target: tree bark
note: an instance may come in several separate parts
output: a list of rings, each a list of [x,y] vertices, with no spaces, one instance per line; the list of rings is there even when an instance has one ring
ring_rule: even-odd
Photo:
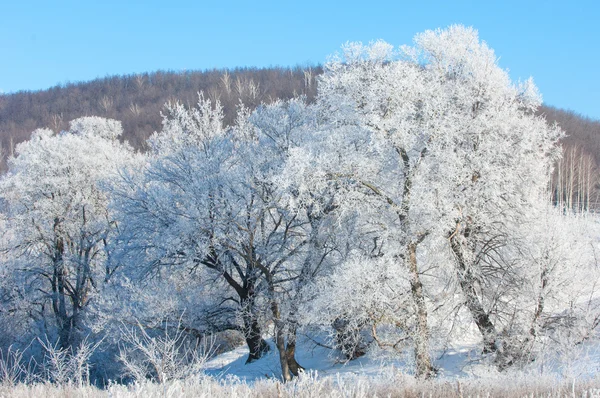
[[[243,317],[244,319],[244,332],[246,343],[249,349],[249,354],[245,364],[251,363],[261,358],[265,353],[269,351],[269,347],[265,340],[262,337],[260,327],[257,320],[253,314],[249,313],[245,313]]]
[[[291,381],[292,377],[290,370],[286,349],[285,342],[284,332],[281,324],[277,324],[281,322],[276,321],[275,332],[276,345],[279,353],[280,362],[282,373],[282,378],[284,382]]]
[[[288,339],[286,349],[286,353],[287,361],[289,369],[293,376],[299,376],[300,371],[303,371],[304,369],[297,361],[295,357],[296,347],[296,328],[292,327],[288,334]]]
[[[58,237],[54,244],[54,252],[52,260],[53,264],[52,293],[53,293],[52,302],[53,311],[55,316],[58,330],[59,342],[60,349],[69,349],[71,345],[71,337],[73,326],[73,318],[68,316],[66,302],[66,277],[67,271],[64,262],[64,242],[62,238]],[[58,220],[55,220],[55,224],[54,228],[56,229],[58,225]]]
[[[243,332],[249,351],[249,355],[245,364],[251,363],[261,358],[265,353],[269,351],[269,346],[262,337],[261,329],[256,315],[254,312],[254,289],[256,281],[256,277],[251,277],[249,272],[242,276],[242,282],[240,283],[233,278],[225,269],[213,247],[211,247],[208,255],[201,259],[196,259],[196,262],[204,265],[209,268],[219,272],[224,279],[236,292],[239,296],[243,322]]]
[[[431,359],[429,352],[429,332],[427,318],[428,316],[422,284],[418,273],[416,251],[417,247],[417,243],[410,243],[407,248],[409,260],[409,265],[411,292],[417,315],[417,324],[416,333],[414,337],[415,351],[416,377],[426,379],[432,376],[433,369]]]
[[[279,355],[283,381],[286,382],[291,381],[293,376],[299,376],[299,371],[305,369],[299,365],[295,358],[296,340],[296,331],[295,327],[291,327],[287,332],[287,345],[286,342],[286,326],[281,318],[278,304],[273,300],[271,304],[271,308],[275,325],[275,340]]]
[[[496,343],[497,333],[495,327],[488,314],[485,310],[475,288],[475,278],[470,268],[466,262],[462,248],[456,237],[451,237],[451,248],[456,258],[457,274],[461,289],[466,299],[466,304],[469,311],[483,338],[483,354],[496,352],[498,348]]]

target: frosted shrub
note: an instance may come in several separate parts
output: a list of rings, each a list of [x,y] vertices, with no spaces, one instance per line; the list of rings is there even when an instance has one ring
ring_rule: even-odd
[[[43,367],[43,374],[46,380],[58,385],[75,384],[81,388],[85,385],[89,385],[90,361],[91,356],[101,343],[102,341],[91,344],[86,338],[81,342],[75,351],[72,347],[66,348],[60,348],[58,342],[53,344],[46,340],[37,339],[45,351]]]
[[[4,351],[0,349],[0,383],[12,386],[20,382],[28,383],[34,380],[33,374],[34,374],[35,363],[32,359],[26,363],[23,357],[24,356],[24,352],[11,346]]]
[[[175,380],[188,378],[202,373],[206,362],[212,355],[215,349],[213,337],[206,337],[192,345],[188,339],[180,322],[170,328],[168,322],[164,322],[164,332],[155,336],[150,335],[141,324],[134,328],[122,328],[122,338],[123,344],[120,350],[118,359],[124,365],[127,375],[131,377],[136,381],[142,381],[149,378],[161,383]]]

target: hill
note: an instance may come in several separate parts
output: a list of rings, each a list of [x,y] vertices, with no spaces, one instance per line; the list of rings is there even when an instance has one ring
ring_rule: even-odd
[[[202,92],[212,100],[219,100],[224,108],[226,124],[232,123],[240,101],[252,109],[262,102],[269,102],[276,98],[288,99],[298,95],[306,95],[310,101],[316,93],[315,77],[323,70],[320,66],[288,68],[238,68],[230,70],[214,70],[187,72],[161,71],[136,75],[114,76],[94,80],[89,82],[71,83],[33,92],[29,91],[0,95],[0,143],[3,153],[0,169],[5,170],[5,160],[16,144],[29,138],[32,131],[38,128],[47,127],[57,132],[67,129],[69,121],[82,116],[98,116],[120,120],[124,129],[124,139],[130,142],[136,149],[143,149],[146,138],[155,131],[160,130],[162,120],[160,112],[166,102],[179,101],[190,105],[198,102],[198,93]]]
[[[311,101],[317,93],[317,77],[322,71],[322,66],[300,67],[244,68],[178,72],[170,71],[160,71],[135,75],[113,76],[98,79],[88,82],[70,83],[35,92],[29,91],[0,95],[0,171],[6,170],[6,160],[11,154],[16,144],[28,139],[32,131],[38,128],[47,127],[57,132],[67,129],[69,121],[79,117],[92,115],[116,119],[122,122],[124,130],[123,139],[131,143],[136,149],[144,150],[146,140],[153,132],[161,129],[161,110],[166,102],[179,101],[188,105],[196,104],[200,92],[212,100],[220,100],[225,112],[224,122],[229,125],[234,121],[237,107],[241,103],[252,109],[261,103],[304,95]],[[600,162],[600,122],[571,111],[544,105],[538,110],[550,123],[557,122],[567,134],[563,140],[564,158],[556,167],[554,178],[554,202],[568,207],[582,209],[596,207],[600,200],[599,182],[596,177]]]

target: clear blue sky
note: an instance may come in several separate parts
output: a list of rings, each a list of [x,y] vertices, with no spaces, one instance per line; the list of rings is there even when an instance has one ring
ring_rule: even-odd
[[[61,83],[83,81],[115,74],[127,74],[159,70],[188,70],[243,66],[287,66],[322,63],[346,41],[369,41],[383,39],[395,45],[409,44],[417,32],[458,23],[475,27],[500,58],[500,65],[509,69],[513,80],[533,76],[547,104],[572,110],[600,120],[600,5],[595,1],[493,1],[483,0],[469,2],[441,1],[383,1],[373,0],[329,2],[325,0],[271,1],[111,1],[58,1],[0,0],[0,90],[4,92],[45,89]]]

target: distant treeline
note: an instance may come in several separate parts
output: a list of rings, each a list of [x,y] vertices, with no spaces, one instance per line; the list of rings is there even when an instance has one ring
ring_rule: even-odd
[[[97,79],[89,82],[71,83],[40,91],[29,91],[0,95],[0,143],[2,150],[2,160],[0,167],[4,171],[6,159],[16,144],[29,138],[32,131],[38,128],[47,127],[57,132],[68,128],[69,121],[82,116],[98,116],[116,119],[122,122],[124,130],[124,138],[136,148],[143,149],[147,136],[161,129],[161,110],[168,101],[177,101],[191,105],[197,104],[199,91],[208,98],[220,101],[225,113],[225,123],[229,124],[233,122],[239,102],[252,109],[262,102],[270,102],[275,99],[287,99],[304,94],[310,101],[316,94],[316,76],[322,72],[321,65],[289,68],[275,67],[269,68],[244,68],[182,72],[162,71],[133,75],[115,76]]]
[[[98,116],[120,120],[124,129],[123,139],[128,141],[136,148],[142,150],[149,135],[161,129],[161,111],[165,103],[178,101],[190,106],[197,103],[199,91],[213,101],[219,99],[224,109],[224,122],[229,125],[234,121],[237,107],[241,103],[252,109],[262,102],[268,103],[276,99],[287,99],[304,94],[310,102],[317,92],[317,76],[322,73],[322,66],[299,66],[291,68],[276,67],[268,68],[244,68],[178,72],[168,71],[100,78],[89,82],[71,83],[40,91],[29,91],[0,95],[0,171],[6,170],[6,159],[11,155],[15,145],[29,138],[32,131],[38,128],[47,127],[57,132],[68,128],[68,122],[82,116]],[[543,105],[539,111],[551,123],[556,121],[568,135],[563,141],[566,156],[555,172],[556,185],[565,185],[555,189],[555,201],[577,206],[582,200],[598,203],[598,180],[596,176],[600,160],[600,121],[591,119],[573,112]]]
[[[600,164],[600,120],[595,120],[569,110],[565,110],[549,106],[542,106],[538,112],[543,114],[550,123],[557,122],[567,134],[567,137],[563,139],[563,143],[569,147],[578,146],[584,148],[584,150],[594,157],[597,163]]]

